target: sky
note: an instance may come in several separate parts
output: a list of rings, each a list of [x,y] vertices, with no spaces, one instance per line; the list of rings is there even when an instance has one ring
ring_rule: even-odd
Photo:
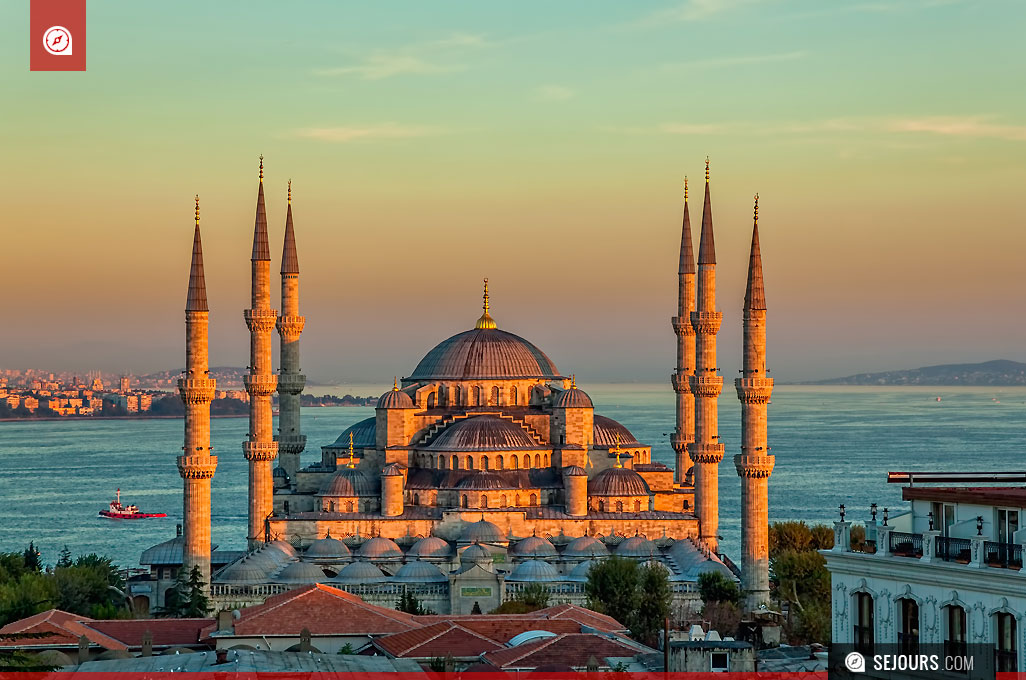
[[[88,70],[83,73],[29,72],[28,1],[0,0],[0,195],[4,275],[0,367],[149,372],[184,365],[184,306],[191,248],[193,195],[201,197],[213,365],[248,365],[248,281],[259,153],[264,156],[275,291],[290,177],[300,263],[303,369],[312,382],[386,382],[409,373],[434,344],[473,325],[480,312],[481,278],[490,279],[492,313],[500,328],[525,336],[581,382],[666,381],[676,359],[670,317],[675,313],[683,179],[690,176],[693,226],[700,225],[703,160],[710,156],[717,247],[720,367],[728,378],[740,364],[741,312],[756,191],[769,312],[769,364],[778,382],[999,358],[1026,361],[1023,279],[1026,106],[1021,38],[1026,6],[1017,0],[690,0],[667,2],[180,2],[88,1]]]

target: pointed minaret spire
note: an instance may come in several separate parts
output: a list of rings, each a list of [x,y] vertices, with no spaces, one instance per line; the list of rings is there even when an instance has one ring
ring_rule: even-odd
[[[696,273],[694,250],[693,251],[692,238],[688,201],[688,184],[687,177],[684,178],[684,204],[682,234],[680,250],[679,268],[678,273],[680,275]]]
[[[711,205],[710,187],[709,160],[707,156],[706,163],[706,177],[702,224],[700,247],[698,264],[716,264],[715,246],[713,231],[713,221]]]
[[[281,274],[299,274],[300,272],[294,231],[291,198],[291,180],[289,180],[288,187],[288,202],[286,224],[282,257]]]
[[[490,310],[488,286],[488,279],[484,277],[483,310],[483,315],[477,320],[475,328],[478,329],[495,329],[497,326],[494,320],[490,315]]]
[[[755,197],[753,228],[747,284],[744,306],[744,310],[766,310],[766,305],[763,278],[763,272],[758,229],[758,193]]]
[[[674,481],[682,486],[692,483],[692,475],[687,474],[692,470],[692,462],[686,448],[694,441],[695,425],[695,400],[690,388],[690,379],[695,369],[695,333],[689,316],[695,310],[696,292],[696,269],[688,201],[688,180],[685,176],[683,218],[678,275],[678,314],[670,319],[677,338],[677,366],[671,377],[671,383],[676,394],[676,426],[671,438],[671,443],[676,455]]]
[[[253,249],[251,259],[253,261],[270,261],[270,253],[267,232],[267,222],[264,198],[263,179],[263,155],[260,156],[259,177],[259,183],[253,243]]]
[[[200,215],[199,198],[196,194],[195,201],[195,226],[193,248],[186,311],[190,312],[199,311],[205,312],[209,311],[206,293],[200,228]]]

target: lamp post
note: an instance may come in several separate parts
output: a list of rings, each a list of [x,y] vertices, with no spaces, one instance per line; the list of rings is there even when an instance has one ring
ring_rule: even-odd
[[[888,524],[888,515],[889,509],[885,507],[883,511],[883,526],[887,526]]]
[[[983,526],[984,521],[982,516],[977,516],[976,520],[978,533],[977,534],[978,536],[982,536],[982,532]]]
[[[871,518],[875,523],[877,516],[877,505],[876,503],[872,503],[870,507],[871,513]]]
[[[840,516],[840,520],[843,522],[845,519],[845,507],[844,503],[839,505]]]

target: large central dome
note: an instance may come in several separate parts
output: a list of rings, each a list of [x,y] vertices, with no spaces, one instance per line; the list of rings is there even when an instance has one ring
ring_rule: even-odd
[[[561,377],[552,361],[536,346],[517,335],[494,328],[476,328],[455,335],[438,344],[420,361],[413,373],[408,379],[421,380],[519,379],[555,379]]]

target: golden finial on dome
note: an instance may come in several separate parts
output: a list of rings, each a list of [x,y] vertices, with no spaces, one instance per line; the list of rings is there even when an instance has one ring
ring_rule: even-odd
[[[758,205],[759,195],[757,192],[754,196],[754,223],[757,227],[758,215]]]
[[[616,455],[616,468],[623,468],[620,458],[621,451],[620,442],[621,441],[619,431],[616,434],[616,444],[614,448],[614,451]]]
[[[571,384],[570,388],[572,389],[576,389],[576,387],[575,374],[571,374]]]
[[[399,390],[398,386],[397,377],[394,377],[394,382],[393,391],[397,392]]]
[[[259,157],[260,164],[259,165],[259,178],[261,183],[262,183],[263,177],[263,156],[262,153]]]
[[[684,181],[684,199],[685,203],[687,202],[688,198],[688,180],[687,176],[685,176]]]
[[[709,168],[710,160],[708,156],[707,156],[705,161],[706,167],[706,181],[708,184],[710,177],[710,173]]]
[[[348,449],[349,457],[348,468],[355,468],[354,455],[354,451],[353,434],[351,431],[349,434],[349,442]]]
[[[489,302],[488,279],[484,277],[483,310],[483,314],[478,320],[475,327],[477,329],[494,329],[498,327],[495,322],[489,314],[490,307]]]
[[[291,204],[291,196],[292,198],[291,191],[291,179],[289,179],[288,182],[288,196],[287,200],[289,205]]]
[[[195,222],[198,227],[200,220],[200,211],[199,198],[198,193],[195,197]]]

